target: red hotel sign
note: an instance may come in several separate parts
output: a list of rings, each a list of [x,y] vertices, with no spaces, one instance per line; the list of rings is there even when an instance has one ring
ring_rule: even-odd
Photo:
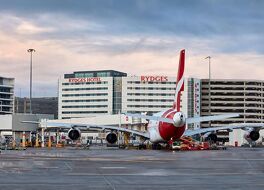
[[[99,77],[94,77],[90,78],[69,78],[69,83],[76,83],[91,82],[101,82],[101,78]]]
[[[167,82],[168,81],[168,77],[166,76],[141,76],[141,81],[144,82]]]

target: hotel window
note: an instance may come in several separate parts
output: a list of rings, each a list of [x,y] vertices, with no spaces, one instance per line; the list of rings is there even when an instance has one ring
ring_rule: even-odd
[[[77,78],[84,78],[84,73],[76,73],[75,76]]]
[[[110,76],[110,72],[98,72],[97,75],[97,77],[109,77]]]
[[[85,73],[84,76],[88,78],[89,77],[94,77],[94,74],[92,73]]]

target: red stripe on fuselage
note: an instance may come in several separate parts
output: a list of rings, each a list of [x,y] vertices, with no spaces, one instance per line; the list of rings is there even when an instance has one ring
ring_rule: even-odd
[[[176,138],[174,139],[180,138],[183,134],[185,130],[185,125],[181,127],[176,127],[172,124],[163,122],[159,122],[159,130],[160,136],[161,136],[163,140],[168,141],[172,138]],[[167,118],[173,119],[173,117],[177,111],[173,109],[168,109],[162,116],[162,117]]]

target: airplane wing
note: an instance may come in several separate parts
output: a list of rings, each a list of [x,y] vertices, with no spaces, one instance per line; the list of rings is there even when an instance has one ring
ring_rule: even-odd
[[[264,129],[264,123],[240,123],[238,124],[231,124],[226,126],[218,127],[205,128],[193,130],[186,130],[183,136],[191,136],[199,134],[201,134],[209,132],[215,132],[221,130],[225,130],[242,129],[249,128]]]
[[[131,133],[129,134],[135,135],[149,139],[149,133],[128,129],[122,127],[105,125],[94,125],[82,123],[70,123],[56,122],[44,121],[40,122],[30,121],[22,121],[22,123],[29,123],[40,124],[41,127],[47,129],[47,128],[51,129],[62,128],[66,129],[77,128],[83,130],[112,130],[124,132]]]
[[[198,117],[186,118],[186,122],[187,124],[203,122],[208,121],[216,120],[220,120],[228,118],[237,117],[240,115],[235,113],[234,113],[232,114],[224,114],[208,116]],[[140,118],[145,119],[159,121],[174,124],[175,121],[173,119],[161,117],[155,116],[145,115],[141,114],[123,113],[124,114],[131,117]]]
[[[153,116],[141,114],[124,113],[123,113],[125,115],[131,117],[139,118],[144,119],[158,121],[169,123],[173,123],[172,124],[174,123],[173,119],[165,118],[163,117]]]

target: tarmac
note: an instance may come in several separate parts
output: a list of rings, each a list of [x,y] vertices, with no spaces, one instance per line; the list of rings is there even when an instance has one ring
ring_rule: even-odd
[[[264,189],[264,148],[229,148],[225,150],[197,151],[191,151],[179,152],[160,150],[128,150],[97,148],[86,150],[75,148],[47,149],[35,149],[31,148],[24,151],[4,150],[0,155],[0,189],[11,190],[28,190],[32,189],[41,190],[74,190],[101,189],[118,189],[122,190],[141,189],[149,189],[153,190],[160,189],[201,189],[205,190],[210,189]]]

